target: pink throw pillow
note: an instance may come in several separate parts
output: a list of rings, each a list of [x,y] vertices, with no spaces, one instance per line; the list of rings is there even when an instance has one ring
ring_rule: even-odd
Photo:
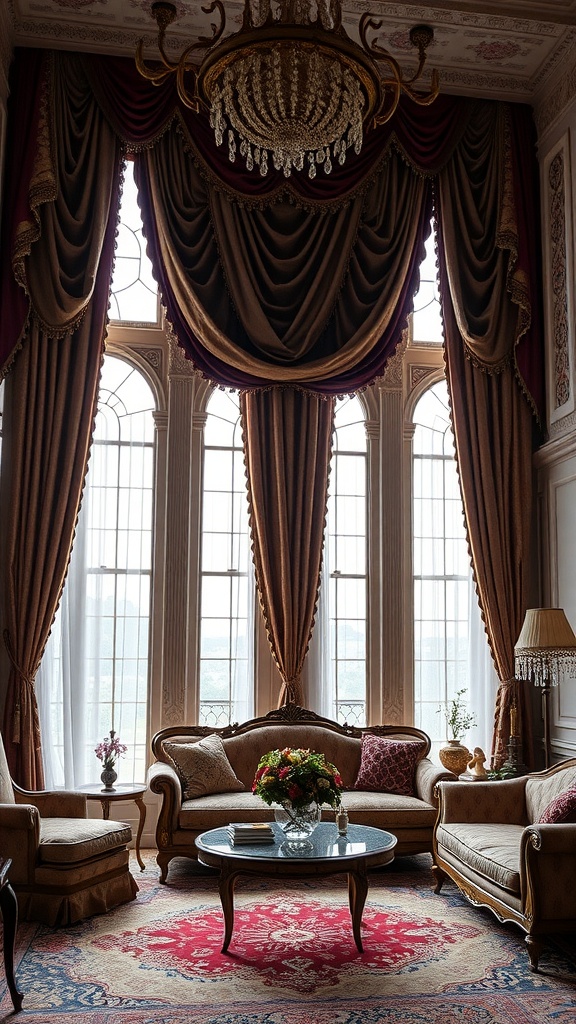
[[[538,823],[576,823],[576,788],[571,788],[561,793],[552,800],[547,806],[540,817]]]
[[[366,733],[362,736],[361,763],[353,789],[378,791],[410,796],[414,795],[415,772],[417,763],[423,756],[424,746],[422,742],[389,739]]]

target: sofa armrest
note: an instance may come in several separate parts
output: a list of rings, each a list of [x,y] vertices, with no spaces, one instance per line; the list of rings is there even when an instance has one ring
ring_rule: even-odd
[[[426,757],[418,762],[415,775],[415,785],[416,795],[425,802],[435,806],[437,803],[436,786],[439,781],[448,780],[456,781],[456,776],[451,772],[438,765],[434,764],[429,758]]]
[[[156,836],[159,849],[168,844],[171,836],[178,826],[178,817],[182,801],[182,788],[176,771],[169,765],[163,762],[154,762],[148,770],[147,783],[152,792],[161,795],[163,799],[157,823]]]
[[[35,806],[42,817],[87,818],[87,797],[82,793],[70,791],[23,791],[15,786],[15,797],[17,804],[26,804]]]
[[[10,881],[14,883],[26,882],[33,880],[40,835],[40,816],[37,808],[30,804],[10,804],[0,804],[0,833],[2,837],[2,855],[12,859],[12,866],[10,872]]]
[[[573,883],[576,858],[576,823],[548,824],[527,825],[522,834],[520,862],[521,882],[525,914],[533,920],[533,930],[540,922],[573,921],[576,917],[576,888]]]
[[[576,858],[576,823],[563,823],[559,824],[549,823],[527,825],[523,833],[521,850],[523,854],[526,847],[529,846],[540,855],[570,855]]]
[[[457,781],[440,781],[437,785],[439,800],[439,823],[501,823],[522,825],[526,823],[525,796],[525,776],[509,780],[479,782]]]

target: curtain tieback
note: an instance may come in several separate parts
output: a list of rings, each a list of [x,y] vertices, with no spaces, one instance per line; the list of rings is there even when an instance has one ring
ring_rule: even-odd
[[[18,664],[16,660],[9,630],[5,629],[3,633],[4,644],[11,664],[18,676],[28,689],[31,702],[33,706],[33,713],[35,720],[37,717],[37,712],[35,704],[33,678],[25,672]],[[13,721],[12,738],[14,743],[21,743],[21,727],[22,713],[20,691],[17,691],[16,699],[14,704],[13,713],[14,716]]]
[[[285,691],[287,699],[286,703],[296,703],[296,699],[299,689],[300,676],[295,676],[284,680]]]
[[[8,656],[13,668],[19,676],[29,687],[33,687],[34,678],[24,671],[18,664],[16,660],[9,631],[8,629],[4,629],[3,637]]]

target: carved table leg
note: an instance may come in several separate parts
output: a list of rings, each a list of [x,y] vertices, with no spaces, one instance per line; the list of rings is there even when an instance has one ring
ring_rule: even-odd
[[[138,808],[140,817],[135,845],[135,851],[137,860],[141,870],[144,871],[146,866],[141,856],[140,849],[140,844],[146,817],[146,806],[142,798],[143,797],[135,797],[135,802]]]
[[[223,944],[221,948],[221,953],[226,953],[228,949],[232,935],[234,920],[234,906],[233,902],[234,886],[236,878],[239,872],[229,868],[225,861],[223,862],[219,881],[219,891],[224,919],[224,933]]]
[[[17,929],[18,913],[17,900],[13,889],[5,877],[0,878],[0,910],[2,915],[4,936],[3,940],[4,946],[4,963],[7,982],[15,1012],[20,1011],[22,1007],[23,995],[16,986],[13,963],[15,939]]]
[[[353,933],[355,943],[359,952],[363,953],[363,948],[361,936],[361,921],[368,890],[368,884],[366,871],[353,870],[348,872],[348,885],[350,912],[351,912]]]

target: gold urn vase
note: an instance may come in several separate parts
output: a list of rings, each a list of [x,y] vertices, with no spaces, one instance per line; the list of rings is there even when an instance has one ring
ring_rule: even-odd
[[[456,739],[448,740],[448,741],[439,751],[439,758],[442,765],[448,770],[458,776],[466,771],[467,766],[473,755],[466,746]]]

